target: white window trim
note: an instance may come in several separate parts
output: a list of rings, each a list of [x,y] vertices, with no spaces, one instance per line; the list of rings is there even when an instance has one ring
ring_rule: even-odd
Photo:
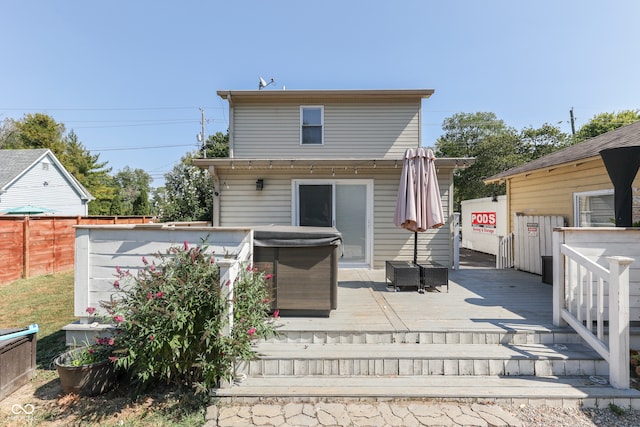
[[[301,105],[299,112],[300,112],[299,119],[299,145],[309,147],[314,146],[320,146],[324,145],[324,132],[325,128],[324,121],[324,105]],[[305,108],[319,108],[321,115],[321,124],[320,122],[321,130],[321,144],[304,144],[302,139],[303,127],[303,112]]]
[[[582,192],[573,192],[573,221],[574,227],[580,227],[579,197],[599,196],[604,195],[614,195],[614,189],[605,189],[601,190],[597,190]]]

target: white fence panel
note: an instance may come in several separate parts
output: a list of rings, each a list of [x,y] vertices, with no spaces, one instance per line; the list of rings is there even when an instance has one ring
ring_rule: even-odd
[[[539,216],[515,214],[514,221],[514,267],[519,270],[529,272],[536,274],[542,274],[542,256],[552,256],[552,235],[554,227],[564,227],[564,218],[561,216]]]

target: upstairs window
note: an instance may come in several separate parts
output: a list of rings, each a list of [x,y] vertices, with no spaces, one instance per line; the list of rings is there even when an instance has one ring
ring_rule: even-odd
[[[324,115],[323,106],[302,106],[300,109],[301,137],[301,145],[323,145],[323,123]]]

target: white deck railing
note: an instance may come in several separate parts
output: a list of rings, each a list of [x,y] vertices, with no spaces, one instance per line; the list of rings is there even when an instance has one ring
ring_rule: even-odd
[[[496,257],[496,269],[505,269],[514,267],[514,233],[511,233],[506,236],[499,236],[498,249],[498,253]]]
[[[609,363],[609,382],[615,388],[628,389],[630,369],[629,360],[629,266],[635,259],[623,256],[609,256],[605,257],[609,265],[607,269],[588,258],[569,245],[561,242],[561,232],[554,232],[554,264],[553,321],[556,326],[568,324],[596,351]],[[608,313],[605,313],[605,296],[608,292]],[[604,325],[606,321],[608,317],[608,333],[605,337]]]

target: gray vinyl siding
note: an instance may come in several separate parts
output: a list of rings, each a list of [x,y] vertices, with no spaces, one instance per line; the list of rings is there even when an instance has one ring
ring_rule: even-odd
[[[220,181],[220,226],[241,227],[257,225],[291,225],[291,180],[296,179],[337,179],[354,178],[352,173],[344,174],[338,173],[334,176],[313,173],[313,175],[302,173],[287,175],[281,171],[272,173],[262,170],[252,174],[242,173],[226,174]],[[374,230],[373,235],[373,268],[384,268],[385,260],[413,260],[413,233],[394,226],[393,219],[401,169],[396,171],[383,171],[372,174],[359,174],[357,179],[373,179],[374,196],[373,217]],[[418,256],[420,260],[431,260],[450,266],[451,252],[449,224],[438,230],[430,230],[424,233],[419,233],[419,247]],[[450,169],[440,168],[438,176],[445,218],[447,222],[451,216],[450,210],[452,195],[452,173]],[[260,191],[255,190],[255,181],[259,178],[264,179],[264,189]]]
[[[87,206],[69,181],[53,162],[49,163],[48,169],[43,169],[43,160],[32,166],[14,182],[6,188],[6,192],[0,196],[0,209],[13,208],[28,205],[53,209],[55,215],[87,215]]]
[[[414,148],[420,146],[420,102],[369,103],[316,103],[312,105],[324,105],[324,144],[317,146],[300,146],[300,106],[305,104],[246,104],[234,105],[233,114],[233,157],[239,158],[379,158],[400,159],[407,148]]]
[[[384,268],[385,260],[413,260],[414,240],[414,234],[393,224],[399,181],[399,177],[383,176],[376,180],[375,188],[374,223],[374,268]],[[451,265],[451,253],[450,224],[452,200],[452,171],[441,168],[438,175],[438,179],[446,225],[436,230],[429,230],[423,233],[418,233],[418,261],[430,260],[449,266]]]

